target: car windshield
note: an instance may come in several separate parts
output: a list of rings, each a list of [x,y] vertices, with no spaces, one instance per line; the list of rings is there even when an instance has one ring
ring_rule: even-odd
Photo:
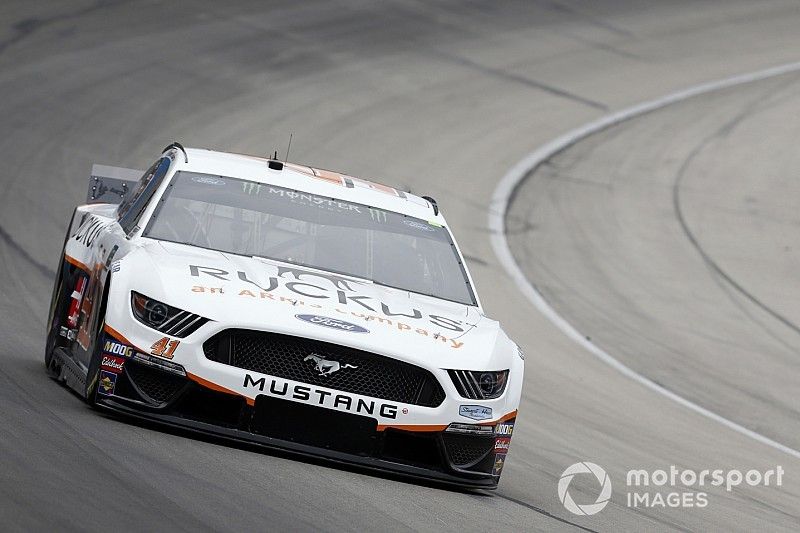
[[[470,305],[475,305],[474,296],[458,253],[446,228],[424,220],[355,203],[261,183],[221,176],[184,172],[179,172],[173,179],[143,234],[151,238],[197,246],[234,254],[263,257],[371,280],[380,284]]]

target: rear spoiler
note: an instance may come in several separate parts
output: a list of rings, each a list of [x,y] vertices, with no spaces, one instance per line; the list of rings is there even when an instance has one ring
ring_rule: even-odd
[[[118,204],[122,203],[131,192],[144,172],[137,170],[103,165],[93,164],[92,171],[89,181],[86,201],[88,204],[103,203]]]

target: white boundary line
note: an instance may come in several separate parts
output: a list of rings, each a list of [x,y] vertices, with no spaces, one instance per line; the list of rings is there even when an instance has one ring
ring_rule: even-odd
[[[488,218],[492,246],[497,258],[522,292],[542,314],[571,339],[602,361],[629,378],[693,411],[752,439],[799,459],[800,451],[775,441],[707,409],[667,389],[633,370],[587,339],[572,325],[552,308],[525,276],[513,257],[506,238],[505,218],[512,195],[527,175],[545,161],[564,149],[593,134],[620,123],[692,97],[735,86],[800,71],[800,61],[781,65],[763,70],[698,85],[653,100],[647,101],[597,119],[567,133],[542,146],[527,156],[508,171],[498,184],[492,195]]]

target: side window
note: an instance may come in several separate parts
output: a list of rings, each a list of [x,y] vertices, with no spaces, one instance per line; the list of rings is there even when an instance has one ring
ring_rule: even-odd
[[[118,221],[126,234],[130,233],[138,222],[141,215],[158,187],[168,172],[172,160],[167,157],[163,157],[154,163],[145,173],[139,181],[135,190],[118,208]]]

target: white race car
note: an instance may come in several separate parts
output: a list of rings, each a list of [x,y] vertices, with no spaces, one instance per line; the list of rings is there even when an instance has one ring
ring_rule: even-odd
[[[140,179],[137,171],[94,165],[87,205],[77,206],[69,225],[51,302],[45,360],[49,374],[71,386],[96,407],[191,430],[378,469],[471,487],[496,488],[510,443],[523,383],[523,354],[494,321],[484,315],[463,258],[434,200],[345,175],[265,158],[193,149],[173,143]]]

